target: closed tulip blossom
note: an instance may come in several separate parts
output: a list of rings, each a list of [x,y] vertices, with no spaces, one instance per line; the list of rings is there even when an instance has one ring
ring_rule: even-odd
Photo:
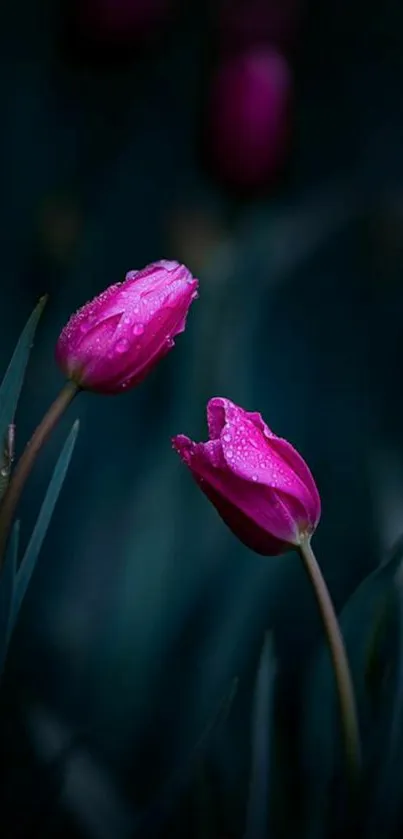
[[[207,442],[195,443],[183,434],[173,438],[173,446],[190,470],[197,483],[216,508],[221,517],[239,539],[258,554],[277,555],[299,545],[313,533],[320,519],[321,507],[319,494],[310,470],[298,452],[285,440],[276,436],[266,425],[260,414],[246,411],[225,398],[213,398],[208,402],[207,411],[209,438]]]
[[[80,388],[106,394],[117,394],[138,384],[174,345],[174,338],[185,329],[187,315],[190,305],[197,295],[198,282],[184,265],[163,260],[152,264],[139,271],[130,271],[123,282],[112,285],[73,314],[61,333],[56,346],[56,360],[66,376]]]
[[[291,120],[292,82],[291,71],[285,58],[278,52],[271,49],[260,48],[248,50],[224,60],[218,69],[212,83],[207,124],[209,153],[216,172],[229,184],[238,189],[254,189],[270,182],[282,168],[288,155],[291,135]]]

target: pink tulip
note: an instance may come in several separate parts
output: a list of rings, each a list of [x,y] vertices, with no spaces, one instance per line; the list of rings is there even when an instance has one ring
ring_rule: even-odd
[[[221,65],[212,84],[208,126],[208,139],[211,157],[219,174],[236,187],[247,188],[260,186],[275,177],[284,164],[288,154],[291,132],[290,118],[292,91],[291,71],[284,57],[273,50],[266,49],[249,51],[228,59]]]
[[[61,332],[56,349],[56,360],[66,376],[76,382],[81,388],[104,393],[115,394],[138,384],[173,346],[175,336],[185,330],[187,313],[192,302],[197,296],[198,282],[184,265],[163,260],[149,265],[140,271],[132,271],[127,274],[124,282],[113,285],[76,312]]]
[[[173,438],[173,446],[189,469],[197,483],[216,508],[223,520],[242,542],[256,552],[263,555],[278,555],[301,543],[313,533],[319,522],[321,511],[320,497],[311,472],[299,453],[285,440],[276,436],[267,426],[259,413],[248,412],[226,399],[217,397],[210,400],[207,406],[207,417],[210,440],[198,444],[182,434]]]

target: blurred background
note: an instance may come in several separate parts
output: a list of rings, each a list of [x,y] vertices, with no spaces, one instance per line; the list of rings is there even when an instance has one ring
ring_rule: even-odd
[[[138,389],[117,399],[81,395],[42,453],[22,501],[22,540],[28,539],[58,451],[75,417],[82,422],[77,447],[12,643],[0,703],[1,810],[5,837],[63,836],[115,839],[138,836],[240,837],[244,834],[253,685],[265,630],[273,630],[278,670],[278,699],[292,806],[286,829],[280,813],[276,836],[295,835],[301,792],[296,779],[301,690],[310,656],[323,637],[313,596],[296,554],[268,560],[251,554],[229,533],[171,450],[170,436],[182,432],[197,440],[206,438],[205,407],[208,397],[221,394],[263,415],[274,431],[292,441],[308,461],[320,488],[324,512],[314,546],[338,610],[401,532],[403,489],[402,315],[403,223],[403,9],[400,0],[341,0],[336,4],[305,0],[4,0],[1,10],[1,317],[0,362],[4,371],[22,327],[40,294],[51,294],[37,336],[17,419],[16,446],[19,453],[63,381],[52,357],[58,334],[71,312],[129,271],[161,258],[183,261],[200,280],[200,294],[174,350]],[[212,737],[202,771],[180,773],[230,691],[237,677],[237,693]],[[202,824],[205,812],[214,812],[214,826]]]

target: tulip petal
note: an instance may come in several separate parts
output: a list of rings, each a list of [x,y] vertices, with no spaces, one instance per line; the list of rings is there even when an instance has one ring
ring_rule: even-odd
[[[225,411],[225,404],[226,400],[220,397],[212,397],[207,404],[207,420],[209,435],[210,439],[218,439],[220,436],[226,422]]]
[[[258,525],[237,507],[232,504],[221,494],[214,489],[211,485],[206,482],[201,488],[213,505],[224,522],[242,543],[258,554],[265,556],[276,556],[286,551],[290,543],[288,538],[283,540],[277,538],[271,533],[264,528]]]
[[[90,375],[94,383],[102,379],[104,375],[104,369],[107,365],[109,377],[111,368],[111,360],[107,358],[107,353],[116,336],[117,329],[121,316],[116,314],[102,320],[84,334],[77,336],[74,345],[74,351],[69,352],[66,371],[73,379],[79,374],[81,370],[85,369],[86,375]],[[58,359],[60,360],[62,351],[58,345]]]
[[[309,520],[309,524],[316,528],[321,515],[321,499],[313,476],[309,468],[303,458],[287,440],[275,436],[270,442],[273,448],[280,457],[298,477],[301,483],[309,495],[309,504],[307,504],[307,509],[310,513]]]
[[[179,435],[171,440],[174,447],[204,493],[212,500],[212,496],[221,501],[218,510],[225,509],[227,518],[231,513],[232,529],[238,534],[237,517],[241,513],[243,531],[247,526],[249,530],[256,527],[271,537],[270,544],[273,538],[283,543],[296,544],[300,541],[296,520],[305,519],[303,506],[296,500],[292,512],[283,495],[264,486],[245,480],[228,470],[220,440],[211,440],[206,443],[196,443],[183,435]],[[271,554],[271,546],[267,553]],[[261,543],[261,534],[258,539]]]
[[[226,423],[221,434],[224,456],[232,471],[240,477],[268,486],[297,500],[308,508],[312,508],[312,491],[317,501],[319,497],[312,475],[302,458],[288,442],[277,437],[264,422],[260,414],[245,411],[228,400],[224,400],[225,404]],[[304,516],[310,524],[311,517]]]

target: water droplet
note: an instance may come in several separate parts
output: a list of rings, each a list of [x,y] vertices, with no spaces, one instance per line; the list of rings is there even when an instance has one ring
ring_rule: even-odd
[[[139,311],[139,307],[137,306],[135,306],[133,310],[136,315]]]
[[[117,353],[122,354],[126,352],[129,348],[129,343],[126,339],[122,339],[116,344],[115,349]]]
[[[256,482],[257,480],[257,475],[255,474],[253,475],[252,476],[252,481]]]
[[[226,455],[230,460],[233,456],[233,450],[230,448],[229,448],[226,453]]]
[[[160,267],[164,269],[170,273],[174,271],[179,267],[177,262],[176,261],[168,260],[160,260],[159,263],[159,267],[157,264],[156,268]]]
[[[231,436],[227,431],[223,436],[224,441],[226,442],[230,442],[231,440]]]
[[[133,330],[132,330],[134,335],[139,335],[143,334],[144,330],[144,325],[141,323],[137,323],[133,326]]]

